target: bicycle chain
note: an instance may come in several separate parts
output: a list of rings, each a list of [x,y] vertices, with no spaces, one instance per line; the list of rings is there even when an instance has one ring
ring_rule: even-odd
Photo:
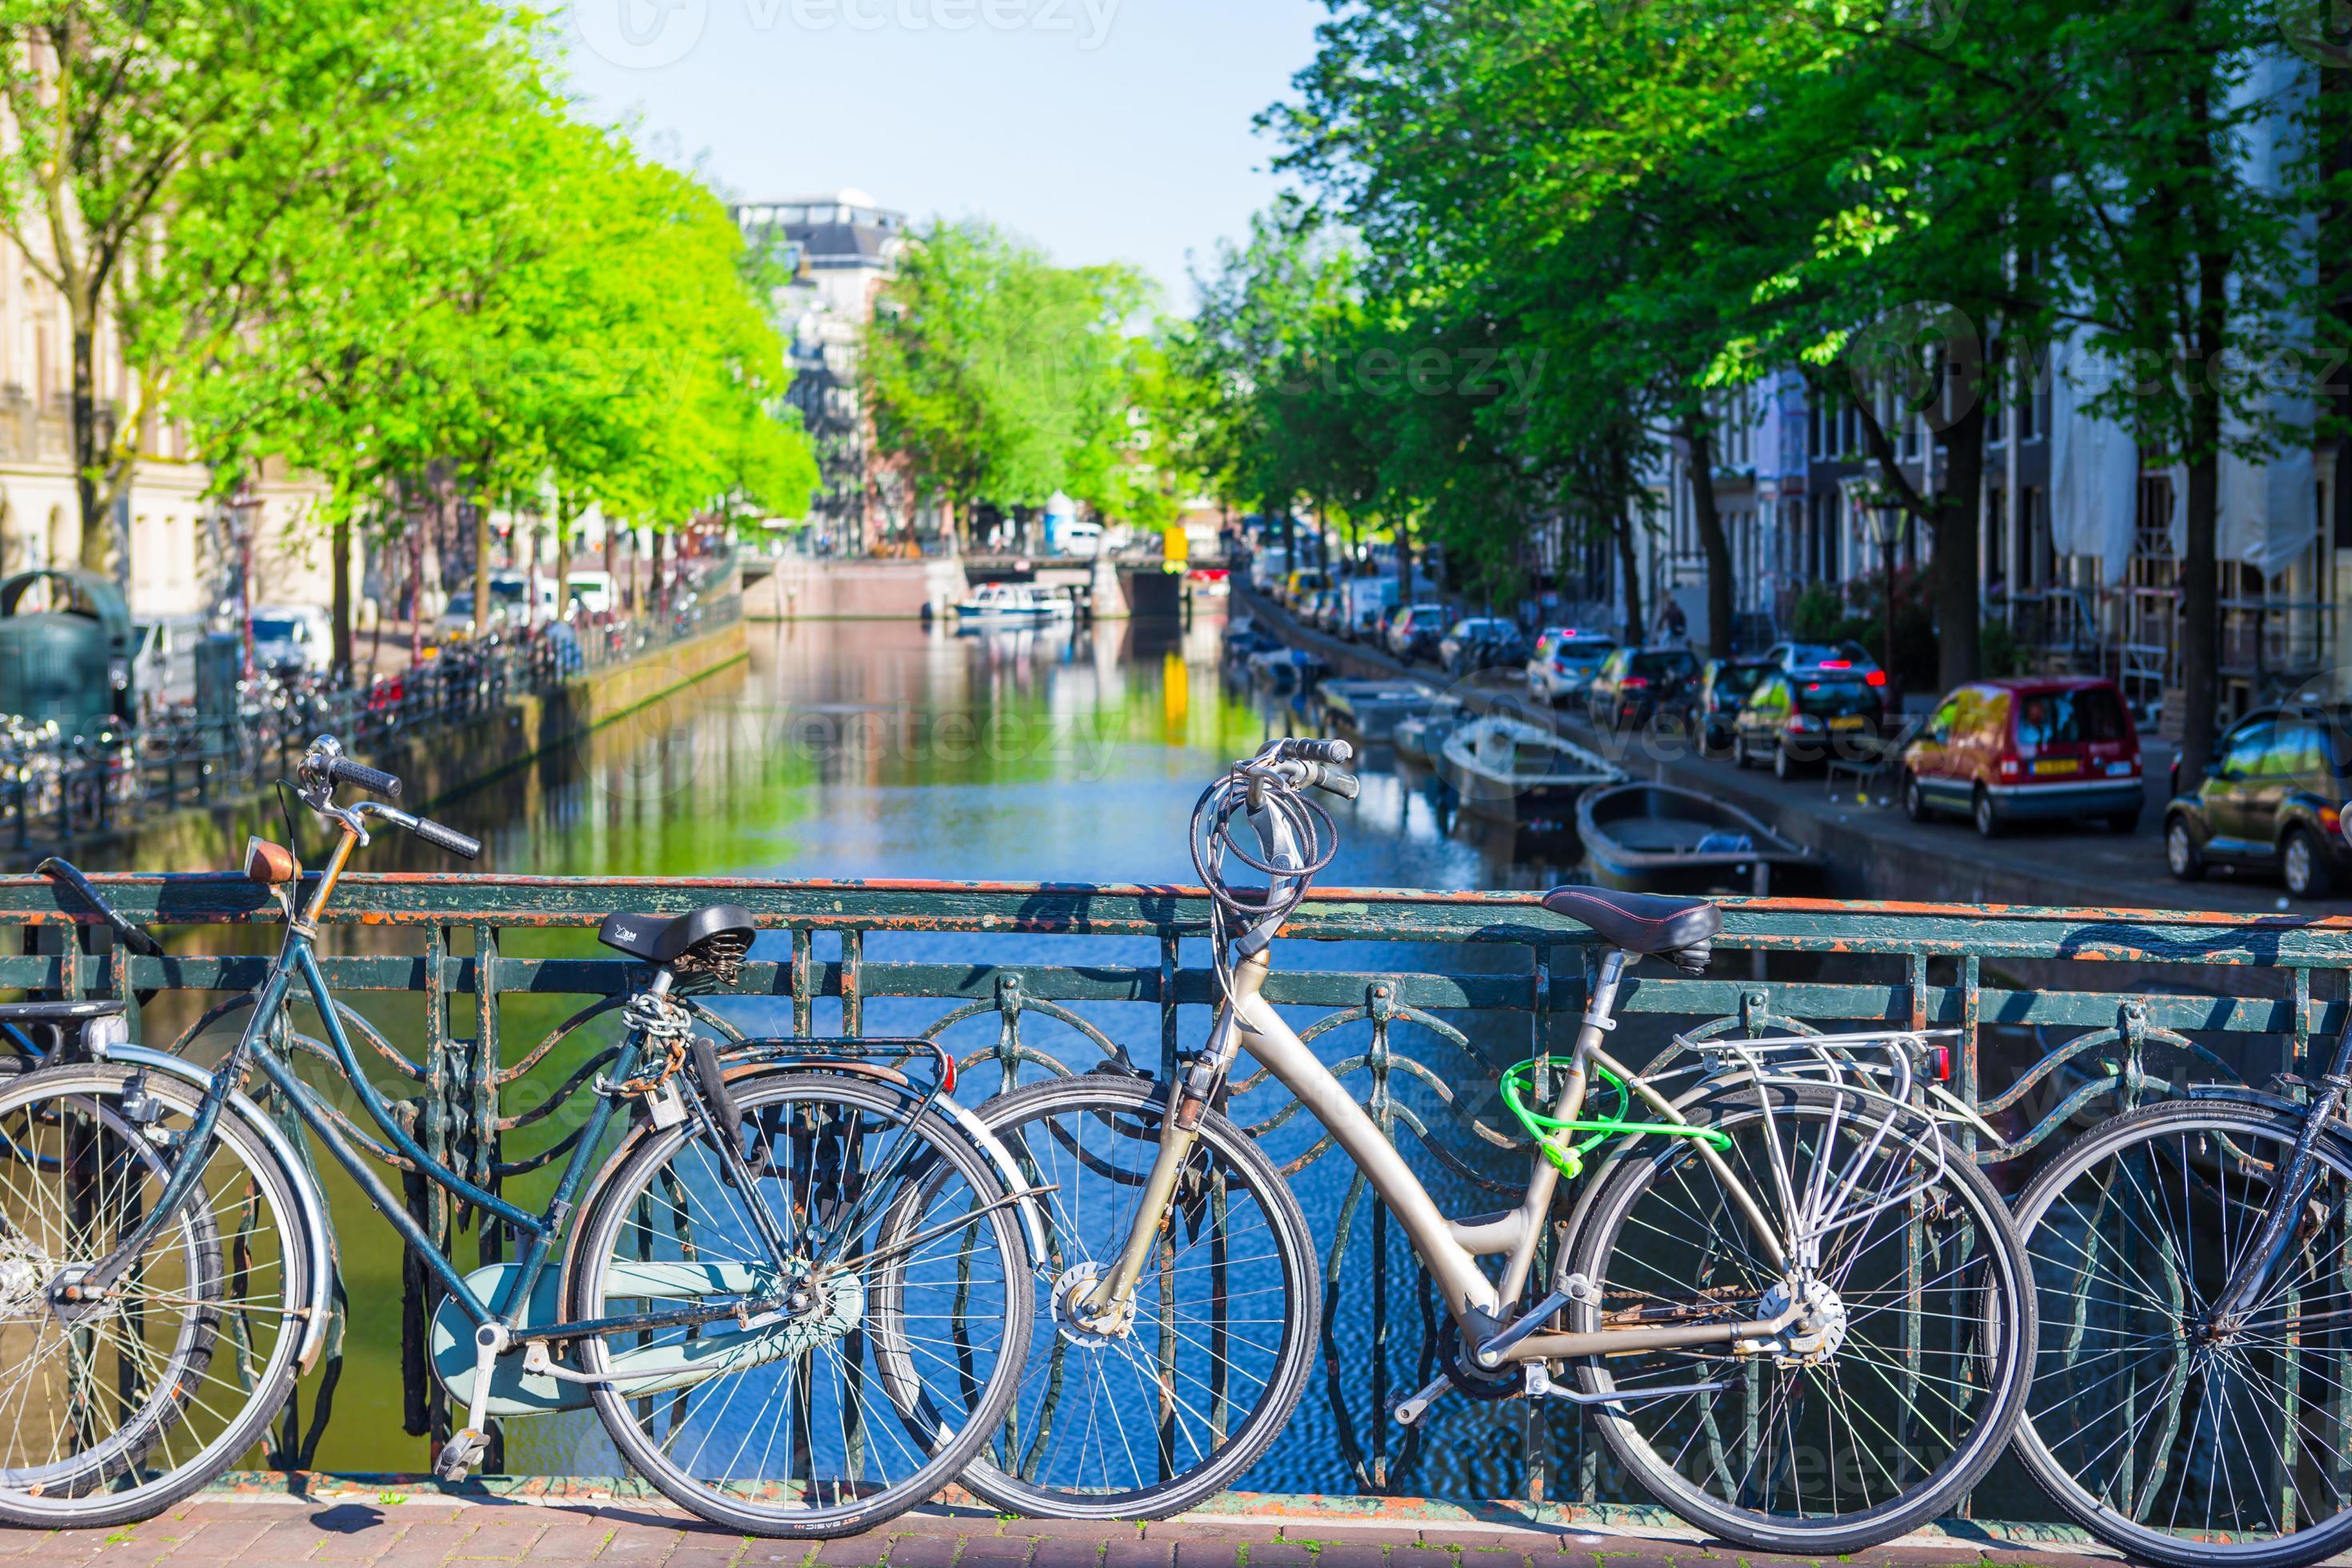
[[[625,1005],[624,1018],[630,1030],[643,1034],[648,1051],[658,1049],[663,1055],[659,1066],[619,1083],[599,1079],[602,1091],[614,1096],[650,1095],[660,1090],[684,1066],[694,1032],[693,1016],[685,1007],[666,995],[646,992],[632,996]]]

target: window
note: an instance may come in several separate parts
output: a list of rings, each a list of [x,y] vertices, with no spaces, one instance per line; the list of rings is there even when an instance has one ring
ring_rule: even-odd
[[[2221,763],[2221,776],[2227,779],[2241,779],[2260,776],[2275,737],[2277,727],[2273,721],[2263,721],[2247,726],[2231,736]]]
[[[1955,698],[1945,702],[1936,710],[1930,721],[1928,738],[1937,744],[1948,743],[1956,730],[1960,700]]]
[[[2263,756],[2264,777],[2326,777],[2328,772],[2326,742],[2321,727],[2312,721],[2283,722],[2277,729],[2276,741]]]

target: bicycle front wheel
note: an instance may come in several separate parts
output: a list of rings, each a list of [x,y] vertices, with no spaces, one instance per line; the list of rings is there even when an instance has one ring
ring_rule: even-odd
[[[1691,1522],[1754,1550],[1831,1554],[1863,1550],[1929,1522],[1952,1508],[2000,1455],[2023,1401],[2034,1339],[2034,1305],[2022,1251],[1998,1194],[1967,1157],[1923,1119],[1835,1091],[1769,1088],[1726,1103],[1708,1123],[1730,1140],[1723,1159],[1769,1226],[1764,1232],[1691,1139],[1675,1137],[1621,1160],[1590,1202],[1570,1260],[1598,1291],[1568,1312],[1576,1331],[1764,1322],[1801,1302],[1796,1322],[1742,1342],[1633,1351],[1578,1363],[1583,1391],[1624,1400],[1595,1409],[1605,1442],[1646,1490]]]
[[[2084,1527],[2137,1560],[2185,1568],[2217,1563],[2281,1568],[2333,1556],[2352,1541],[2352,1151],[2330,1134],[2315,1144],[2316,1177],[2285,1254],[2236,1325],[2210,1325],[2207,1312],[2259,1235],[2303,1121],[2265,1109],[2206,1100],[2160,1104],[2112,1118],[2070,1143],[2021,1195],[2016,1215],[2033,1268],[2045,1329],[2017,1452],[2042,1486]]]
[[[144,1246],[107,1298],[90,1302],[52,1301],[51,1283],[107,1256],[151,1214],[202,1100],[202,1090],[179,1079],[120,1065],[72,1064],[39,1069],[0,1091],[0,1522],[28,1528],[98,1528],[148,1518],[194,1491],[263,1441],[296,1375],[313,1267],[294,1180],[257,1133],[225,1110],[195,1196]]]
[[[824,1537],[866,1530],[931,1497],[977,1453],[1016,1389],[1032,1316],[1027,1255],[1020,1217],[992,1167],[945,1117],[921,1115],[908,1095],[847,1077],[778,1073],[733,1087],[760,1170],[745,1189],[690,1125],[647,1133],[590,1201],[571,1265],[572,1321],[657,1314],[713,1304],[733,1310],[702,1326],[656,1326],[579,1341],[583,1370],[608,1380],[593,1387],[594,1405],[620,1452],[670,1499],[710,1521],[753,1535]],[[781,1266],[766,1238],[782,1240]]]

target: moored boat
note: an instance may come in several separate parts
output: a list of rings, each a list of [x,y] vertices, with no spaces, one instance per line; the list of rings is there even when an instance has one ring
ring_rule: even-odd
[[[1328,668],[1323,659],[1307,650],[1285,647],[1251,655],[1246,663],[1252,677],[1276,689],[1304,689],[1316,684]]]
[[[1458,698],[1442,695],[1435,698],[1424,710],[1400,720],[1392,730],[1391,740],[1394,750],[1401,757],[1433,767],[1448,735],[1472,715]]]
[[[1593,879],[1600,886],[1623,890],[1692,895],[1728,892],[1763,895],[1788,883],[1817,878],[1824,867],[1822,858],[1738,808],[1698,792],[1659,784],[1632,783],[1588,791],[1577,805],[1577,825]]]
[[[978,626],[1038,625],[1075,617],[1075,602],[1066,596],[1054,595],[1031,584],[993,583],[982,584],[950,609],[961,625]]]
[[[1438,699],[1429,689],[1416,682],[1392,679],[1346,679],[1324,681],[1318,691],[1328,712],[1365,742],[1391,741],[1402,721],[1428,711]]]
[[[1438,763],[1443,778],[1459,798],[1462,808],[1502,821],[1564,827],[1572,825],[1577,801],[1587,790],[1624,782],[1624,773],[1595,753],[1549,731],[1509,718],[1488,716],[1461,723],[1445,738]]]

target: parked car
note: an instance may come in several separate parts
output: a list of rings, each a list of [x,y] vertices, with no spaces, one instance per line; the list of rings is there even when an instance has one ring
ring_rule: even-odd
[[[1318,629],[1336,636],[1342,627],[1345,597],[1337,590],[1328,588],[1315,593],[1309,597],[1307,617]]]
[[[1389,624],[1386,640],[1391,655],[1409,664],[1420,658],[1435,658],[1447,620],[1445,607],[1436,604],[1418,604],[1407,606],[1394,615]]]
[[[1697,739],[1703,752],[1727,750],[1731,744],[1733,726],[1738,709],[1759,682],[1779,667],[1762,658],[1719,658],[1706,661],[1696,680],[1686,684],[1683,697],[1682,720],[1685,731]]]
[[[1641,728],[1660,711],[1679,712],[1683,688],[1696,678],[1699,669],[1696,656],[1685,647],[1643,649],[1620,648],[1605,659],[1591,681],[1586,697],[1587,715],[1597,729],[1619,731]]]
[[[2352,798],[2347,766],[2352,766],[2352,742],[2340,710],[2301,709],[2250,717],[2231,731],[2202,781],[2167,805],[2165,826],[2166,858],[2172,874],[2185,881],[2199,879],[2213,863],[2280,873],[2291,895],[2303,899],[2325,898],[2352,868],[2352,846],[2346,841],[2342,821]]]
[[[264,605],[254,607],[251,620],[254,664],[264,673],[283,675],[299,672],[323,672],[331,666],[333,655],[331,624],[327,610],[310,605]]]
[[[1790,676],[1818,671],[1857,675],[1881,696],[1882,706],[1891,707],[1895,697],[1883,667],[1861,644],[1850,640],[1834,643],[1811,643],[1787,639],[1769,647],[1762,658]]]
[[[1309,595],[1328,590],[1331,586],[1329,576],[1324,571],[1301,569],[1290,572],[1285,581],[1280,595],[1286,605],[1297,606]]]
[[[2276,721],[2283,711],[2281,708],[2274,706],[2256,709],[2248,712],[2228,730],[2215,738],[2210,753],[2215,758],[2224,757],[2242,731],[2258,723]],[[2169,764],[2167,789],[2167,800],[2182,795],[2180,759],[2176,752]],[[2345,721],[2339,717],[2337,722]]]
[[[1901,762],[1901,796],[1907,816],[1919,822],[1938,812],[1967,816],[1988,838],[2014,820],[2099,816],[2119,834],[2136,830],[2143,806],[2145,788],[2137,728],[2116,686],[2105,679],[2032,678],[1985,681],[1957,689],[1937,706],[1923,732],[1906,747]]]
[[[1342,605],[1340,635],[1351,641],[1362,639],[1375,619],[1399,601],[1399,584],[1393,574],[1376,577],[1344,577],[1338,585]]]
[[[1550,627],[1539,633],[1526,668],[1529,693],[1556,706],[1582,701],[1594,674],[1618,646],[1609,634],[1570,627]]]
[[[1785,780],[1803,770],[1825,764],[1832,754],[1862,754],[1878,743],[1885,721],[1878,689],[1853,670],[1817,669],[1797,673],[1777,668],[1759,680],[1735,715],[1732,731],[1732,760],[1741,767],[1769,755],[1775,773]]]
[[[1523,663],[1527,658],[1526,646],[1514,622],[1498,617],[1465,617],[1452,624],[1439,642],[1438,661],[1455,677],[1467,676],[1494,666]]]

